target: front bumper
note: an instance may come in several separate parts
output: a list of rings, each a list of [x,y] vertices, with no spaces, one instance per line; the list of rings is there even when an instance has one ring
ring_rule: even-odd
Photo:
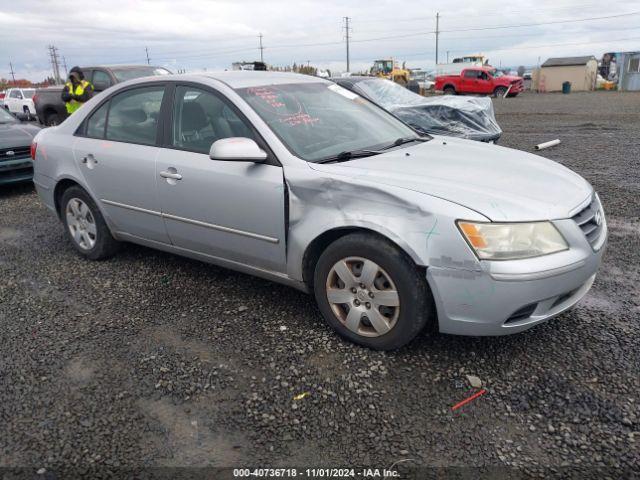
[[[445,265],[431,266],[427,269],[427,278],[435,300],[438,315],[439,329],[442,333],[477,336],[493,336],[517,333],[550,319],[575,305],[588,291],[593,283],[606,246],[607,229],[604,223],[598,249],[594,250],[578,225],[572,219],[553,221],[569,244],[570,249],[555,254],[524,260],[495,262],[481,261],[479,270],[466,270]]]
[[[9,160],[2,160],[0,163],[0,185],[33,180],[33,163],[30,157],[26,158],[21,158]]]

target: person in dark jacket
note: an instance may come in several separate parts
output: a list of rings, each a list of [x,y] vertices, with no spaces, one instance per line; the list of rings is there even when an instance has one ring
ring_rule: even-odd
[[[84,79],[84,75],[82,71],[79,67],[75,66],[70,70],[67,83],[66,83],[61,95],[62,100],[65,102],[66,109],[68,114],[71,115],[93,96],[94,88],[91,83]]]

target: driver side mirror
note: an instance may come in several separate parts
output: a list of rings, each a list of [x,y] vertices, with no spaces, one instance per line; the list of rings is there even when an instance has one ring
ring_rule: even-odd
[[[110,86],[107,82],[103,81],[98,81],[94,83],[94,91],[99,92],[101,92],[105,90]]]
[[[233,137],[229,138],[221,139],[213,143],[210,149],[210,157],[212,160],[227,161],[236,161],[262,163],[266,160],[268,156],[266,152],[259,147],[255,141],[249,138],[241,137]]]

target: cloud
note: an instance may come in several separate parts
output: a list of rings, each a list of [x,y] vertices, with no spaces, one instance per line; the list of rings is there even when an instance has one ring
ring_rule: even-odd
[[[351,57],[353,70],[366,70],[374,59],[392,57],[413,67],[429,67],[434,65],[435,50],[435,11],[441,12],[440,61],[464,54],[487,53],[495,66],[535,65],[538,57],[590,54],[599,55],[605,51],[637,48],[638,40],[616,41],[621,38],[640,38],[639,16],[573,23],[475,31],[468,29],[517,24],[526,24],[611,15],[638,10],[637,0],[613,0],[603,9],[602,4],[583,0],[567,3],[550,0],[526,0],[506,5],[498,0],[459,0],[453,9],[451,2],[436,0],[419,8],[406,2],[386,0],[326,0],[322,1],[296,0],[257,1],[159,0],[93,2],[79,8],[76,0],[6,2],[0,13],[1,30],[0,57],[7,60],[0,67],[0,76],[8,77],[8,61],[12,61],[17,76],[39,81],[50,72],[48,45],[55,45],[69,68],[76,64],[146,63],[146,46],[152,63],[175,69],[228,69],[233,61],[259,59],[258,34],[263,33],[264,56],[267,62],[276,65],[306,62],[334,71],[345,70],[343,17],[351,16]]]

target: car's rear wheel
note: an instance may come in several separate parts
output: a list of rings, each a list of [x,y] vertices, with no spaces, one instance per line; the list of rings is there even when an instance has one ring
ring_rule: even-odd
[[[59,124],[60,122],[60,118],[58,114],[54,112],[55,113],[50,113],[46,114],[45,119],[45,125],[48,126],[55,126]]]
[[[425,276],[405,254],[388,241],[372,234],[358,233],[345,236],[332,243],[322,254],[316,266],[314,278],[314,292],[320,309],[327,322],[342,336],[356,343],[379,350],[389,350],[401,347],[409,342],[435,317],[432,298]]]
[[[89,195],[81,187],[69,187],[63,194],[60,203],[62,221],[73,246],[81,255],[93,260],[99,260],[108,258],[117,252],[120,244],[112,236],[99,210]]]
[[[445,95],[456,95],[456,91],[454,87],[450,86],[445,86],[447,87],[444,87],[443,91]]]

